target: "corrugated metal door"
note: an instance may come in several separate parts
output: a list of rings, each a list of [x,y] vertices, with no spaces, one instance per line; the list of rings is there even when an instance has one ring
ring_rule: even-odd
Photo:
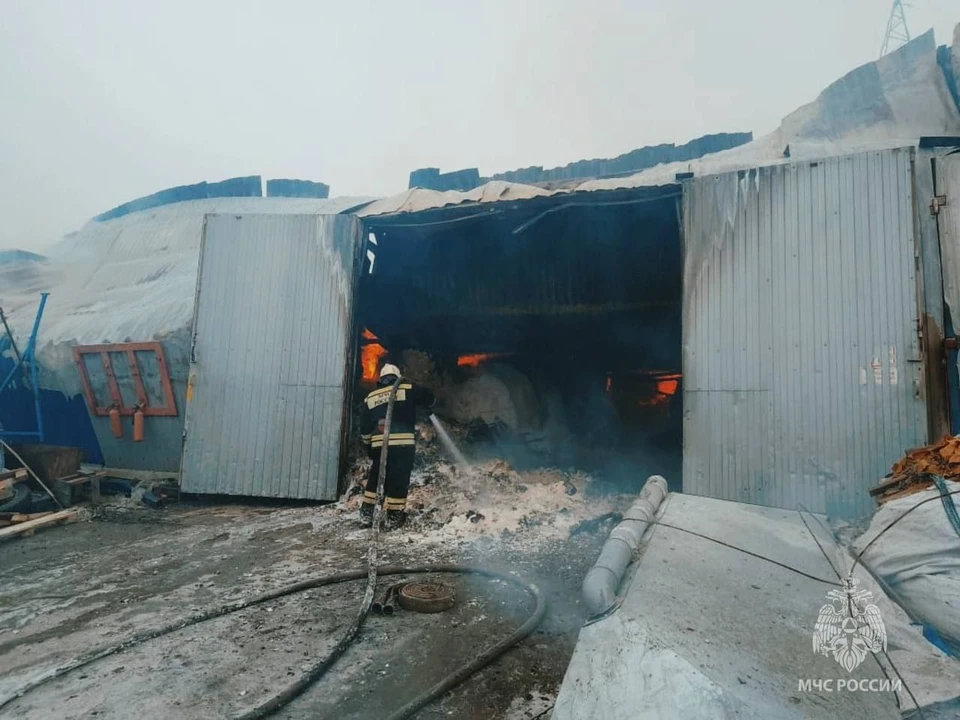
[[[684,399],[684,489],[690,493],[795,510],[799,505],[838,517],[853,517],[870,512],[875,505],[868,493],[905,449],[926,443],[926,420],[918,329],[918,300],[913,231],[912,150],[904,149],[786,165],[694,180],[686,189],[683,331]]]
[[[934,208],[937,212],[937,222],[940,239],[940,248],[945,310],[945,335],[955,338],[960,324],[960,153],[936,159],[936,195]],[[952,428],[953,432],[960,432],[960,368],[957,363],[960,356],[956,348],[947,351],[947,380]]]
[[[198,279],[191,370],[188,386],[181,488],[187,492],[330,500],[336,498],[346,395],[353,293],[360,233],[359,222],[351,216],[281,215],[209,215],[205,223]]]

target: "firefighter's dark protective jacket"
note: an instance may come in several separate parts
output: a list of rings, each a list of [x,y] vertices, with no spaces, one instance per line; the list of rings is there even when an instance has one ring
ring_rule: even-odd
[[[415,433],[416,411],[418,407],[431,408],[435,402],[435,397],[429,389],[401,380],[394,404],[389,441],[390,447],[415,445]],[[373,449],[382,448],[384,427],[390,394],[393,383],[389,378],[380,382],[380,386],[366,396],[362,413],[361,436],[364,444]]]

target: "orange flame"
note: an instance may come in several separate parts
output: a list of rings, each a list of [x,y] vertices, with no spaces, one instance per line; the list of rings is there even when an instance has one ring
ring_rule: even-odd
[[[678,389],[680,376],[667,376],[657,381],[657,392],[663,395],[670,396],[675,395]]]
[[[381,361],[389,352],[383,346],[376,342],[369,342],[361,346],[361,355],[362,377],[363,381],[370,382],[376,381]],[[365,329],[362,334],[362,339],[370,341],[378,339],[370,330]]]
[[[487,361],[508,356],[504,353],[482,353],[480,354],[471,354],[459,356],[456,364],[460,367],[477,367]]]
[[[655,391],[650,397],[639,400],[638,405],[642,407],[649,407],[664,406],[669,403],[671,397],[675,395],[679,388],[679,382],[682,376],[678,374],[658,376],[656,384]]]

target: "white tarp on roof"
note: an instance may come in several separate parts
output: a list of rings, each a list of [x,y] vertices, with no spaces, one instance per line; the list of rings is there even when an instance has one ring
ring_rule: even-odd
[[[338,213],[366,202],[371,198],[302,199],[269,197],[265,198],[215,198],[185,202],[149,209],[105,222],[92,221],[49,251],[49,260],[22,266],[17,262],[0,267],[0,304],[12,319],[16,333],[28,333],[40,290],[52,291],[44,319],[41,344],[117,342],[153,338],[187,325],[192,317],[193,295],[203,214],[214,212],[285,213]],[[467,203],[478,204],[522,200],[570,192],[653,186],[674,182],[676,173],[692,171],[699,175],[784,162],[784,151],[789,145],[790,159],[819,157],[874,148],[911,145],[924,135],[960,135],[960,116],[938,63],[932,30],[887,57],[858,68],[826,89],[815,101],[790,114],[773,133],[741,147],[707,156],[692,162],[658,166],[629,177],[589,180],[570,190],[549,190],[536,186],[496,181],[467,192],[411,189],[393,197],[376,200],[356,213],[362,217],[412,212]],[[953,48],[954,58],[960,57],[960,37],[957,33]]]
[[[232,197],[194,200],[144,210],[103,222],[92,220],[49,250],[46,262],[32,264],[27,273],[20,263],[0,267],[0,301],[18,338],[29,333],[41,290],[50,292],[37,347],[46,366],[56,366],[73,361],[69,345],[153,340],[188,326],[192,319],[203,217],[208,213],[335,214],[369,201],[369,197],[324,199],[267,197]]]
[[[550,191],[534,186],[496,181],[467,192],[415,189],[372,203],[358,214],[365,216],[406,213],[468,203],[486,203],[573,192],[624,189],[675,183],[677,173],[685,172],[706,175],[803,159],[819,158],[877,149],[915,145],[921,136],[960,135],[960,114],[937,60],[937,49],[932,29],[891,54],[854,70],[825,89],[817,99],[789,114],[775,131],[748,144],[691,161],[662,165],[625,177],[588,180],[571,189]],[[953,54],[955,62],[960,55],[960,31],[954,37]],[[789,159],[784,155],[789,146]]]
[[[388,214],[416,212],[422,210],[464,203],[486,203],[522,200],[552,195],[561,191],[552,191],[537,186],[501,181],[493,181],[466,192],[429,190],[421,188],[413,188],[399,194],[376,201],[360,210],[357,214],[362,217]]]

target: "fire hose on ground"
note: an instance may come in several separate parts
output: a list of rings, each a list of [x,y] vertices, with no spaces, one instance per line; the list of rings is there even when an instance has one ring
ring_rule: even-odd
[[[493,662],[508,650],[531,634],[541,622],[546,612],[546,600],[538,587],[508,574],[473,566],[454,564],[436,564],[413,566],[394,565],[378,567],[379,528],[381,520],[390,427],[399,378],[391,389],[385,421],[372,538],[369,546],[367,567],[309,579],[247,599],[202,611],[159,628],[140,633],[112,646],[92,651],[31,681],[10,697],[0,700],[0,710],[14,700],[43,685],[99,660],[176,631],[273,600],[312,589],[368,577],[368,582],[357,616],[331,651],[323,658],[312,665],[301,677],[261,704],[237,716],[237,720],[252,720],[266,717],[276,712],[300,695],[330,669],[356,637],[371,608],[378,576],[448,573],[481,575],[509,583],[526,591],[535,601],[535,610],[517,630],[438,682],[389,716],[389,720],[402,720],[410,717],[425,706]]]

